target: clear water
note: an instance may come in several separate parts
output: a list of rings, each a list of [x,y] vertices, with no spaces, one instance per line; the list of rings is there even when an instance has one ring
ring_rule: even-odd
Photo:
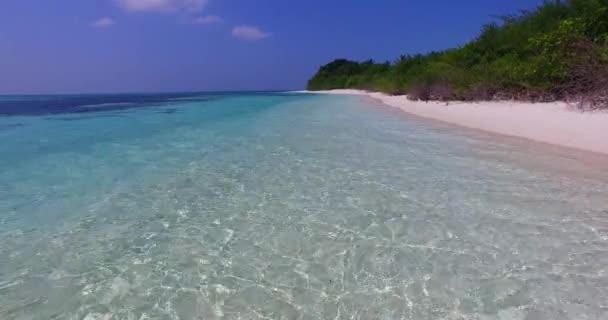
[[[0,122],[0,319],[544,319],[608,319],[608,162],[583,161],[569,151],[503,139],[414,118],[357,97],[267,94],[225,95],[109,98],[15,97],[0,100],[6,111]]]

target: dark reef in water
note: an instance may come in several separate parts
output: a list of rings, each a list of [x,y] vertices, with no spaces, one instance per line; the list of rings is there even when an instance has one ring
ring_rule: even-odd
[[[171,94],[119,94],[113,95],[109,94],[91,95],[59,95],[37,96],[5,96],[0,99],[0,116],[34,116],[79,113],[92,113],[112,111],[119,111],[144,107],[164,107],[176,103],[201,102],[213,100],[220,98],[223,94],[179,93]]]
[[[25,124],[21,123],[11,123],[13,124],[8,124],[0,125],[0,131],[7,131],[16,128],[25,126]]]
[[[157,113],[164,114],[173,114],[177,113],[178,110],[175,108],[168,108],[170,109],[165,109],[157,112]]]

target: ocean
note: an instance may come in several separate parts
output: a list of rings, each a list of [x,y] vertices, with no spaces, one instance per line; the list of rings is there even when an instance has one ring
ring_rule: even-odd
[[[152,94],[39,96],[0,96],[0,319],[439,319],[608,319],[608,168],[575,152],[511,138],[504,138],[410,116],[363,97],[281,93],[178,93]]]

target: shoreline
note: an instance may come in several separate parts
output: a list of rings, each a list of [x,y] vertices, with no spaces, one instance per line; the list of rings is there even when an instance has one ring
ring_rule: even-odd
[[[338,89],[323,91],[295,91],[300,93],[366,96],[379,101],[386,105],[420,117],[436,120],[465,127],[508,136],[516,137],[559,146],[608,155],[608,112],[602,111],[594,111],[582,112],[575,110],[565,102],[537,103],[510,101],[464,102],[458,101],[449,103],[434,101],[425,102],[408,100],[406,95],[392,96],[383,93],[349,89]]]

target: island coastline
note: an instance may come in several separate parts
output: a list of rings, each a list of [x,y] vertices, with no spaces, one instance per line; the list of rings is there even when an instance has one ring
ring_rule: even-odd
[[[384,93],[350,89],[338,89],[334,90],[310,91],[297,91],[303,93],[365,96],[379,101],[386,105],[420,117],[436,120],[478,130],[509,136],[522,138],[563,147],[573,148],[585,151],[608,155],[608,141],[606,133],[608,129],[608,112],[604,111],[582,112],[565,102],[536,103],[515,101],[451,102],[429,101],[412,101],[405,95],[389,95]]]

